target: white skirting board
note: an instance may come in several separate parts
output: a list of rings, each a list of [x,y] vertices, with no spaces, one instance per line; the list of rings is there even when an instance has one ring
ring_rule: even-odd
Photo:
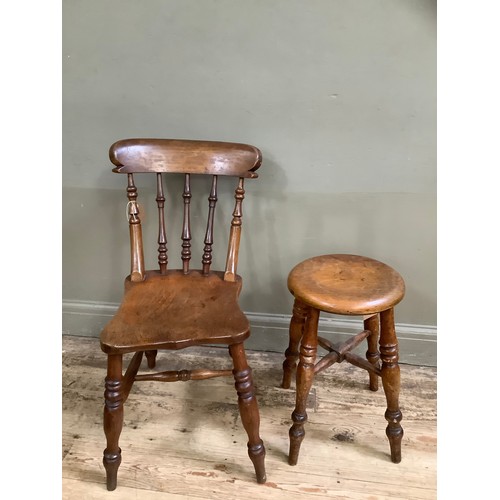
[[[118,308],[118,304],[114,303],[83,301],[63,301],[62,308],[62,334],[79,336],[98,337],[101,330]],[[422,366],[437,366],[437,328],[433,326],[397,323],[396,328],[399,343],[400,363]],[[287,315],[246,312],[251,326],[251,336],[245,343],[246,349],[275,352],[284,352],[288,345],[288,328],[291,315]],[[363,329],[362,318],[351,319],[329,315],[320,316],[319,329],[319,335],[335,342],[340,342]],[[363,356],[367,346],[362,345],[355,352]],[[322,356],[323,350],[319,349],[318,354]]]

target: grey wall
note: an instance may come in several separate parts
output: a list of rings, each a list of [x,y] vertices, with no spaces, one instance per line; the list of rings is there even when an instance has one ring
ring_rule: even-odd
[[[244,228],[239,272],[245,277],[241,305],[246,312],[290,314],[292,300],[286,288],[286,274],[300,260],[323,253],[360,253],[379,259],[398,269],[407,282],[407,295],[395,312],[398,323],[436,326],[436,36],[435,1],[425,0],[203,0],[150,0],[143,2],[124,0],[63,0],[63,300],[119,303],[129,263],[123,175],[112,174],[106,151],[115,140],[130,137],[190,138],[244,142],[260,147],[264,160],[258,181],[247,181]],[[180,232],[175,225],[169,235],[171,252],[180,252]],[[155,243],[148,252],[149,266],[154,266]],[[155,210],[144,198],[146,219]],[[140,179],[141,194],[151,192],[145,180]],[[224,239],[225,229],[218,230],[216,245]],[[204,204],[208,193],[197,190]],[[222,205],[220,216],[232,208]],[[222,260],[226,250],[219,245]],[[172,253],[171,262],[181,261]]]

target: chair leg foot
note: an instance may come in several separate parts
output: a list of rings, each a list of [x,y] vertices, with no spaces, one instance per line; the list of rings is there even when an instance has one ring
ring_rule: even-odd
[[[103,464],[106,471],[107,490],[112,491],[117,487],[117,472],[121,462],[121,450],[119,446],[119,438],[123,424],[123,408],[122,355],[108,355],[108,361],[107,376],[105,380],[105,388],[104,424],[104,431],[107,441],[107,445],[103,454]]]
[[[118,454],[113,454],[104,452],[103,462],[106,472],[106,485],[108,491],[114,491],[117,486],[117,474],[121,461],[121,450],[120,448]]]
[[[262,440],[259,434],[260,419],[258,405],[255,396],[251,369],[247,363],[244,347],[242,343],[229,346],[229,351],[232,358],[234,367],[233,371],[235,382],[235,386],[238,396],[238,402],[240,414],[243,426],[248,436],[248,454],[254,466],[257,482],[262,484],[266,482],[265,457],[266,451]]]
[[[255,445],[251,445],[248,442],[248,454],[254,466],[256,477],[257,483],[261,484],[265,483],[267,479],[265,467],[265,448],[262,440]]]

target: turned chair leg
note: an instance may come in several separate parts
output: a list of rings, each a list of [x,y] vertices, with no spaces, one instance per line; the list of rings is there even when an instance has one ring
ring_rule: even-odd
[[[386,434],[389,440],[391,452],[391,461],[398,464],[401,460],[401,443],[403,435],[403,430],[400,423],[402,416],[399,405],[400,379],[400,369],[398,363],[398,343],[395,331],[394,320],[394,311],[392,308],[380,313],[380,349],[382,364],[381,374],[382,382],[387,401],[387,409],[385,413],[385,417],[388,423],[386,430]]]
[[[305,436],[304,424],[307,420],[307,415],[306,408],[307,400],[314,378],[314,368],[317,350],[317,332],[319,317],[319,311],[315,309],[311,308],[307,316],[304,330],[304,334],[301,341],[299,362],[296,377],[296,405],[292,415],[293,424],[289,431],[290,444],[289,455],[289,464],[293,466],[297,464],[301,443]]]
[[[254,466],[257,480],[258,483],[265,483],[266,479],[265,462],[265,448],[259,433],[260,420],[258,404],[254,394],[254,389],[251,369],[248,365],[243,344],[240,343],[229,346],[229,352],[232,358],[234,367],[233,372],[238,399],[239,410],[243,426],[248,436],[248,454]]]
[[[364,320],[364,329],[372,332],[367,338],[368,348],[366,354],[366,358],[374,367],[379,368],[380,366],[380,354],[378,349],[379,331],[379,319],[378,314],[376,314]],[[377,374],[369,372],[369,388],[373,391],[377,391],[379,386],[379,377]]]
[[[159,350],[147,350],[145,352],[147,360],[148,368],[151,369],[155,368],[156,364],[156,358],[158,351]]]
[[[286,389],[290,388],[292,377],[296,370],[296,366],[299,355],[299,345],[303,334],[305,321],[308,308],[296,299],[294,302],[293,311],[289,329],[289,346],[285,352],[285,360],[283,363],[283,377],[281,387]]]
[[[103,463],[106,471],[107,481],[107,488],[110,492],[115,489],[117,485],[117,473],[121,460],[121,450],[119,447],[119,438],[123,424],[123,388],[122,365],[122,354],[108,356],[107,375],[105,381],[105,391],[104,395],[105,399],[104,414],[104,431],[107,441],[107,445],[103,455]]]

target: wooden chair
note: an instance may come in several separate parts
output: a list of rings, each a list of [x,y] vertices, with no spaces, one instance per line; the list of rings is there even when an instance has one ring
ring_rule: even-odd
[[[401,441],[404,433],[401,426],[402,414],[399,407],[400,373],[398,362],[398,344],[394,323],[394,306],[402,300],[405,292],[404,280],[395,270],[383,263],[369,258],[355,255],[334,254],[319,256],[305,260],[293,268],[288,277],[288,287],[295,299],[289,333],[289,346],[285,353],[282,387],[289,389],[293,373],[296,368],[296,405],[292,415],[293,424],[289,432],[290,442],[289,465],[297,465],[300,446],[305,435],[304,425],[307,420],[306,401],[315,375],[335,363],[346,361],[369,372],[369,388],[373,391],[378,391],[378,378],[381,377],[387,401],[386,419],[388,423],[386,434],[389,439],[392,463],[401,462]],[[335,345],[317,335],[320,311],[341,315],[358,315],[364,318],[364,330],[343,343]],[[357,346],[366,339],[368,346],[365,359],[351,352]],[[329,352],[316,363],[317,345]],[[380,334],[380,352],[376,346]]]
[[[128,214],[131,251],[131,270],[125,281],[125,292],[119,309],[103,330],[100,337],[101,347],[108,357],[105,383],[104,430],[107,441],[103,461],[107,477],[107,490],[115,490],[117,483],[117,473],[121,460],[119,438],[123,423],[123,406],[135,381],[151,380],[168,382],[206,379],[221,376],[234,376],[242,424],[248,435],[248,453],[255,469],[257,481],[264,484],[266,477],[264,461],[265,449],[259,434],[259,409],[254,393],[251,370],[247,363],[243,341],[250,336],[249,322],[237,303],[243,280],[237,273],[238,254],[242,221],[242,204],[244,197],[244,178],[257,178],[256,171],[261,163],[261,152],[256,148],[245,144],[199,141],[156,139],[129,139],[116,142],[110,149],[110,160],[116,166],[112,171],[127,175]],[[220,370],[197,369],[138,374],[142,358],[145,353],[149,369],[154,368],[158,349],[174,350],[205,344],[223,344],[228,346],[234,369]],[[134,180],[135,173],[153,173],[156,177],[159,222],[158,231],[158,270],[145,270],[141,223],[137,199],[138,195]],[[184,174],[182,249],[182,269],[168,269],[166,230],[164,212],[165,199],[162,176],[167,173]],[[231,223],[225,271],[211,270],[214,217],[217,199],[217,185],[219,176],[231,176],[239,178],[235,193],[235,205]],[[212,175],[203,255],[200,269],[191,269],[191,226],[190,222],[191,176],[197,174]],[[122,368],[123,354],[134,352],[133,356],[124,374]]]

